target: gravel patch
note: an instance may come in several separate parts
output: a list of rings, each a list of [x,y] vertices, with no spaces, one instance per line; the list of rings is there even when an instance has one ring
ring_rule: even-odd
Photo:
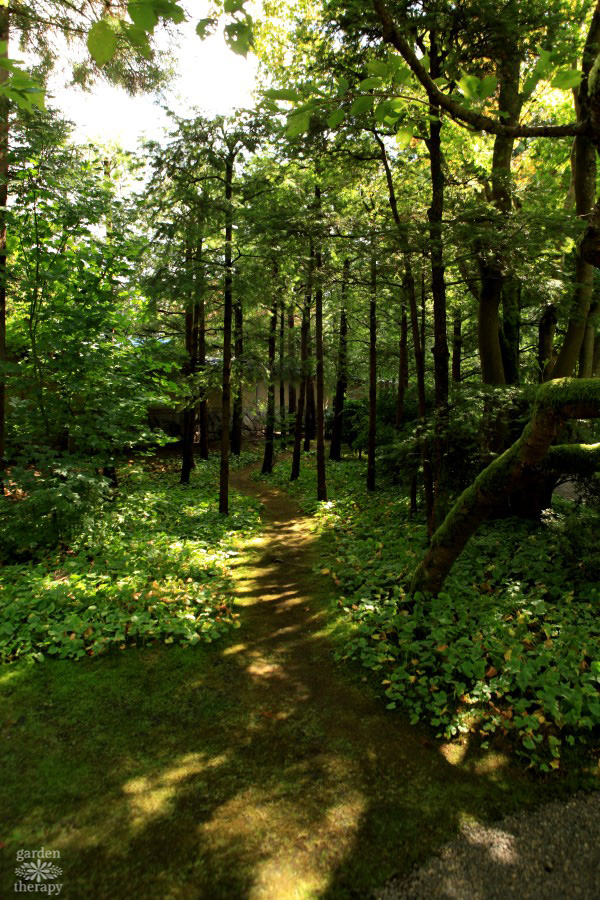
[[[460,836],[440,849],[435,857],[404,879],[391,881],[375,897],[379,900],[431,900],[435,898],[452,898],[456,900],[557,900],[561,898],[583,898],[593,900],[600,898],[600,793],[589,796],[577,796],[566,802],[553,802],[538,808],[534,813],[521,813],[501,820],[493,826],[469,824],[462,826]]]

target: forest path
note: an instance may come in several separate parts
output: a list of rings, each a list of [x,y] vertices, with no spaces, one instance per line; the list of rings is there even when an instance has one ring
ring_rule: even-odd
[[[495,817],[507,807],[507,788],[501,773],[475,759],[455,766],[420,729],[385,711],[384,703],[351,667],[336,664],[334,643],[327,633],[332,621],[322,576],[314,574],[320,548],[309,519],[284,494],[252,479],[247,471],[233,474],[233,487],[262,501],[263,534],[245,546],[235,567],[238,601],[243,607],[240,643],[225,650],[226,659],[235,663],[228,683],[241,708],[251,711],[246,727],[244,754],[251,753],[256,776],[251,789],[238,794],[233,802],[219,809],[212,822],[213,830],[243,850],[242,857],[252,861],[241,895],[255,898],[364,896],[394,873],[403,874],[456,831],[465,818]]]

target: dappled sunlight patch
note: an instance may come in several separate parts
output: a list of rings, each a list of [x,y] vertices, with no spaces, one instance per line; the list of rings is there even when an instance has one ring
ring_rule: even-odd
[[[157,774],[131,778],[123,786],[123,792],[128,799],[130,822],[134,828],[144,827],[149,820],[166,814],[172,809],[179,790],[190,778],[226,765],[229,754],[225,754],[209,757],[202,753],[189,753],[179,758],[175,764]]]
[[[465,742],[448,743],[440,745],[440,752],[448,763],[455,766],[459,766],[464,760],[468,750],[468,744]]]
[[[464,825],[460,830],[469,844],[485,849],[493,862],[509,865],[515,865],[519,860],[519,855],[513,835],[499,828],[485,827],[481,825]]]

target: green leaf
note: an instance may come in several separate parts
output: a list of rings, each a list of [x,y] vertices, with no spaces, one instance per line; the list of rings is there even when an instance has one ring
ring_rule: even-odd
[[[202,40],[204,39],[213,32],[217,24],[217,19],[210,17],[200,19],[196,26],[196,33]]]
[[[128,13],[133,23],[140,28],[147,32],[152,32],[158,23],[158,17],[152,5],[146,2],[141,2],[141,0],[134,0],[128,4]]]
[[[246,56],[253,42],[253,35],[250,20],[242,22],[233,22],[224,27],[226,42],[232,51],[239,55]]]
[[[389,68],[388,64],[382,61],[378,60],[372,60],[367,65],[367,69],[370,75],[385,77],[389,74]]]
[[[349,82],[346,78],[342,77],[338,79],[337,84],[338,88],[337,93],[340,97],[344,95],[347,91],[349,87]]]
[[[360,96],[353,101],[351,108],[351,113],[354,115],[359,115],[372,109],[374,104],[374,99],[370,96]]]
[[[112,59],[117,47],[117,36],[112,28],[106,19],[102,19],[92,25],[87,37],[87,44],[90,54],[94,60],[99,66],[103,66]]]
[[[264,96],[270,99],[279,100],[297,101],[301,98],[298,92],[290,89],[269,89],[264,92]]]
[[[224,5],[224,9],[225,13],[230,14],[238,12],[243,10],[245,0],[225,0]]]
[[[288,126],[286,130],[286,135],[291,138],[297,137],[308,130],[310,123],[310,111],[304,111],[304,112],[291,116],[288,120]]]
[[[551,82],[552,87],[563,90],[568,90],[578,86],[580,83],[582,75],[581,71],[564,69],[557,72]]]
[[[464,73],[458,83],[459,87],[464,96],[468,99],[474,100],[479,98],[480,80],[477,76]]]
[[[381,87],[383,83],[382,77],[371,76],[363,80],[359,84],[359,88],[362,90],[368,90],[376,88]]]
[[[401,128],[400,128],[396,134],[396,141],[398,145],[399,149],[405,149],[410,143],[413,137],[413,130],[412,126],[406,126]]]
[[[334,111],[329,117],[327,121],[328,127],[332,129],[336,129],[345,119],[345,111],[340,108]]]
[[[479,96],[483,101],[494,94],[497,88],[497,78],[492,75],[484,77],[481,81],[479,87]]]

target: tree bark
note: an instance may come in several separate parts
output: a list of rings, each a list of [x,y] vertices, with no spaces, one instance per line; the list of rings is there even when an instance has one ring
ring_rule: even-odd
[[[288,404],[289,426],[289,434],[293,437],[294,433],[295,417],[297,406],[297,398],[296,385],[294,384],[295,362],[295,355],[296,351],[295,344],[295,330],[294,307],[293,300],[290,304],[288,314],[288,366],[290,374],[288,385]]]
[[[282,295],[280,307],[279,357],[279,404],[280,436],[281,448],[285,449],[287,441],[287,417],[285,403],[285,389],[284,370],[285,348],[285,318],[286,310],[283,296]]]
[[[233,186],[233,168],[235,160],[235,152],[231,150],[226,159],[225,184],[225,234],[224,263],[225,267],[224,290],[223,358],[221,424],[220,486],[219,495],[219,512],[224,515],[229,515],[229,470],[231,391],[231,343],[233,308],[233,296],[232,292],[233,278],[232,246],[233,234],[233,208],[232,204]]]
[[[304,303],[302,316],[301,331],[300,364],[300,380],[297,409],[295,420],[294,446],[293,450],[292,465],[290,480],[296,480],[300,473],[300,462],[302,446],[302,431],[306,393],[306,378],[305,374],[308,363],[308,335],[310,311],[312,296],[312,289],[314,262],[314,250],[311,243]]]
[[[367,459],[367,490],[371,491],[375,490],[376,482],[376,465],[375,461],[376,445],[377,399],[377,264],[374,248],[371,257],[371,264],[369,316],[369,413]]]
[[[402,305],[400,334],[399,341],[399,357],[398,382],[395,425],[396,429],[400,429],[404,415],[404,408],[405,392],[408,380],[408,325],[407,318],[406,305],[403,301]]]
[[[412,591],[439,592],[454,563],[471,537],[483,521],[505,507],[507,499],[517,491],[523,489],[539,478],[541,467],[552,443],[565,421],[574,418],[600,417],[600,380],[562,379],[548,382],[539,388],[532,418],[519,439],[506,451],[492,462],[460,496],[433,537],[428,551],[414,573],[411,586]]]
[[[316,433],[317,467],[317,499],[322,502],[327,500],[325,456],[324,419],[324,369],[323,346],[323,290],[322,255],[320,245],[315,253],[316,269],[315,315],[316,389],[316,413],[315,417]],[[315,185],[315,200],[319,211],[321,194],[320,187]]]
[[[554,343],[554,336],[558,319],[556,307],[550,303],[544,310],[540,318],[538,329],[538,353],[537,357],[538,367],[538,379],[539,383],[548,380],[551,369],[555,362]]]
[[[350,262],[347,257],[344,262],[342,280],[338,356],[336,390],[333,406],[333,414],[332,433],[330,445],[330,460],[341,461],[341,449],[343,429],[343,420],[345,397],[347,389],[347,316],[346,312],[347,292],[350,266]]]
[[[275,364],[278,310],[277,294],[275,292],[271,312],[268,345],[269,378],[268,389],[267,414],[264,455],[262,469],[262,474],[271,474],[273,466],[274,436],[275,408]]]
[[[461,312],[458,308],[454,311],[453,318],[453,331],[452,354],[452,381],[459,384],[461,380],[461,365],[462,343],[462,321]]]
[[[204,278],[202,272],[198,272],[198,278],[197,282],[198,286],[197,302],[198,316],[198,366],[200,370],[204,372],[206,368],[206,317],[204,291]],[[199,448],[200,459],[208,459],[209,455],[208,442],[208,402],[206,396],[206,388],[204,386],[198,412],[200,437]]]
[[[240,455],[242,447],[243,399],[243,310],[241,297],[237,296],[234,305],[234,321],[235,369],[235,388],[233,404],[231,431],[231,453],[236,456]]]

